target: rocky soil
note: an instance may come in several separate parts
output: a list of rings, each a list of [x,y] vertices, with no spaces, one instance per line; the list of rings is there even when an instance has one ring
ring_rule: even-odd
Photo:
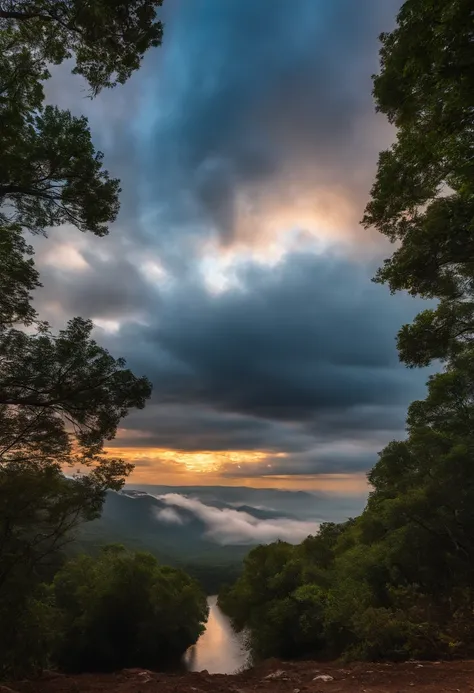
[[[211,675],[206,672],[177,674],[166,674],[137,669],[124,670],[113,674],[69,676],[48,672],[35,681],[20,681],[0,687],[0,693],[236,693],[474,693],[474,661],[440,663],[412,662],[401,664],[375,664],[359,663],[345,666],[335,663],[305,662],[289,663],[271,660],[253,669],[234,675]]]

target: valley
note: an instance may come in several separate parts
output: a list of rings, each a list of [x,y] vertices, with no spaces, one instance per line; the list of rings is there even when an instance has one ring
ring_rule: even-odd
[[[252,547],[281,539],[295,543],[316,532],[323,521],[340,520],[360,512],[364,504],[365,497],[353,496],[336,499],[326,495],[299,491],[286,491],[237,487],[200,487],[139,486],[125,488],[121,493],[109,492],[100,518],[80,526],[70,550],[75,553],[83,552],[95,554],[104,544],[119,543],[132,550],[150,551],[163,564],[182,568],[201,583],[207,594],[216,594],[223,584],[233,583],[240,573],[243,559]]]

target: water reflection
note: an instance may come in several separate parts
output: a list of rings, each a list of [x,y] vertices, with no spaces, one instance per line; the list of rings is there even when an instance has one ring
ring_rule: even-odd
[[[189,648],[184,657],[184,664],[189,671],[199,671],[206,670],[210,673],[224,673],[229,674],[234,673],[246,665],[248,654],[244,646],[242,635],[235,633],[227,616],[218,608],[216,596],[212,596],[208,598],[209,612],[209,618],[206,626],[206,630],[199,639],[197,643]]]

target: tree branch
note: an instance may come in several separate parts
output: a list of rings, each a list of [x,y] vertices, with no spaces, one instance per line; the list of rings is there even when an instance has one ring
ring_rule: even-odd
[[[53,21],[53,18],[47,15],[44,15],[39,12],[22,12],[14,11],[0,10],[0,18],[5,19],[13,19],[17,20],[24,21],[31,19],[38,18],[48,21]]]

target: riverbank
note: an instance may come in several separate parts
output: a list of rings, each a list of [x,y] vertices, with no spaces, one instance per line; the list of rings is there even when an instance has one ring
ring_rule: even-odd
[[[206,672],[190,672],[182,674],[162,674],[139,669],[125,670],[114,674],[69,676],[50,673],[35,681],[24,681],[0,687],[0,693],[323,693],[403,693],[474,693],[474,661],[438,663],[414,662],[399,664],[381,664],[359,663],[343,666],[336,663],[305,662],[289,663],[272,660],[237,675],[210,674]]]

